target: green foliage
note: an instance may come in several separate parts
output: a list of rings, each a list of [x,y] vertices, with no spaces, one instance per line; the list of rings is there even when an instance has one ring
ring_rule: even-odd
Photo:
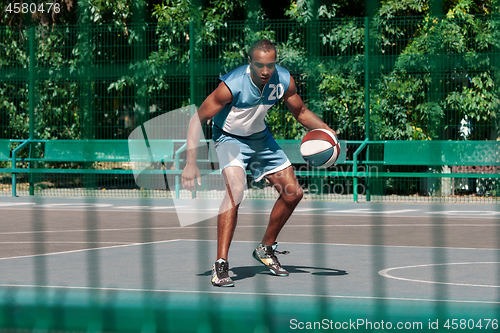
[[[429,14],[429,0],[382,1],[369,26],[369,45],[365,45],[364,19],[346,18],[347,7],[360,1],[304,0],[291,1],[283,13],[287,21],[271,22],[266,19],[268,12],[243,0],[194,1],[182,0],[157,0],[148,2],[148,11],[144,11],[145,20],[155,25],[140,24],[139,11],[147,2],[126,0],[83,0],[64,8],[64,12],[49,22],[53,24],[77,21],[82,24],[75,29],[69,26],[38,28],[36,40],[37,92],[35,109],[37,136],[41,138],[81,138],[87,125],[109,130],[107,138],[126,137],[123,122],[135,117],[143,120],[190,103],[199,104],[212,90],[218,76],[246,62],[248,46],[256,40],[266,38],[276,43],[280,65],[289,69],[295,79],[299,93],[311,110],[319,115],[345,139],[363,140],[365,125],[365,77],[369,74],[370,110],[373,139],[402,140],[456,139],[456,127],[464,117],[485,128],[497,122],[500,103],[499,90],[498,61],[494,58],[500,47],[500,29],[497,17],[476,15],[492,12],[492,2],[476,0],[444,0],[445,17],[434,17]],[[0,30],[0,68],[6,79],[0,83],[0,126],[3,137],[25,138],[28,134],[28,88],[26,72],[29,65],[27,31],[19,28]],[[266,121],[277,138],[301,138],[304,130],[280,102],[268,115]],[[0,18],[4,24],[23,25],[23,17],[7,17],[3,12]],[[476,138],[496,139],[490,131],[476,129]],[[365,74],[365,55],[369,53],[369,72]],[[34,23],[44,27],[43,17],[35,17]],[[111,71],[109,75],[92,78],[102,70]],[[190,69],[196,80],[190,86]]]
[[[78,86],[76,82],[61,78],[61,70],[68,65],[69,61],[64,54],[64,48],[67,47],[66,31],[38,28],[35,34],[37,49],[35,62],[37,66],[37,77],[43,76],[45,78],[36,82],[35,111],[35,137],[42,139],[62,139],[79,138],[79,129],[78,100],[74,98],[78,90]],[[2,129],[1,138],[29,138],[29,120],[28,81],[6,81],[0,85],[0,103],[2,111]],[[0,69],[27,70],[29,65],[29,60],[27,54],[27,46],[28,30],[19,35],[14,29],[4,29],[0,31],[2,50]]]
[[[27,57],[25,50],[25,36],[17,31],[5,28],[0,28],[0,70],[4,70],[8,73],[12,70],[11,75],[7,74],[0,84],[0,125],[1,131],[0,138],[14,138],[27,137],[28,129],[28,122],[26,122],[28,115],[28,107],[26,102],[28,91],[26,82],[22,82],[15,80],[9,80],[11,76],[15,76],[16,71],[21,71],[26,69],[28,64]]]
[[[495,118],[495,112],[498,108],[498,93],[491,70],[492,59],[487,53],[498,45],[494,45],[498,39],[490,37],[498,34],[491,27],[496,25],[495,20],[473,16],[464,12],[470,8],[468,1],[460,1],[443,19],[425,16],[419,24],[413,27],[393,18],[395,14],[399,15],[398,10],[406,11],[409,7],[414,11],[424,10],[426,5],[418,1],[397,3],[394,7],[391,2],[384,3],[370,30],[372,41],[371,54],[393,55],[394,62],[372,62],[371,67],[380,74],[375,78],[371,77],[371,114],[373,139],[456,139],[457,125],[465,116],[491,125]],[[477,77],[473,78],[474,73],[480,73],[481,79]]]
[[[361,71],[348,73],[336,72],[339,74],[332,74],[324,73],[319,88],[323,97],[324,105],[324,109],[334,121],[330,122],[330,126],[334,127],[338,134],[355,138],[356,134],[354,129],[358,127],[364,128],[364,91],[362,83],[364,78],[361,75]]]
[[[147,2],[143,0],[115,0],[111,1],[107,0],[80,0],[78,3],[78,20],[83,24],[108,24],[126,29],[133,21],[138,19],[137,16],[134,19],[134,15],[139,15],[147,4]]]
[[[67,68],[72,61],[65,52],[65,48],[71,47],[71,45],[67,45],[68,41],[66,37],[67,31],[59,29],[55,30],[44,28],[37,29],[38,35],[38,49],[36,53],[36,62],[39,74],[46,77],[37,83],[36,95],[35,118],[35,137],[42,139],[71,139],[80,137],[80,126],[79,103],[78,99],[74,98],[78,93],[78,83],[72,80],[62,77],[61,72],[64,68]]]
[[[329,51],[331,60],[324,61],[318,65],[320,82],[318,88],[321,95],[320,99],[323,103],[320,107],[325,115],[325,121],[343,137],[351,139],[359,139],[359,130],[364,128],[364,58],[363,54],[364,36],[364,28],[359,20],[342,20],[336,24],[320,33],[322,44],[326,46]]]
[[[398,140],[456,139],[457,125],[465,116],[483,124],[494,124],[499,98],[498,83],[491,68],[494,59],[490,55],[493,49],[498,48],[498,37],[497,20],[485,17],[477,17],[467,13],[476,5],[467,0],[448,3],[449,11],[447,17],[437,18],[426,15],[412,19],[411,25],[401,19],[401,15],[422,15],[429,9],[426,1],[413,0],[409,1],[383,1],[378,14],[373,20],[370,27],[370,110],[373,139]],[[364,67],[365,46],[364,41],[364,27],[352,19],[339,21],[333,29],[322,34],[323,44],[329,47],[334,55],[331,62],[318,65],[324,66],[319,87],[330,121],[341,135],[348,135],[353,139],[364,126],[364,82],[365,78]],[[486,132],[478,136],[483,138],[488,137]],[[297,3],[296,9],[306,2]],[[292,7],[289,13],[295,13]]]
[[[407,16],[411,16],[418,15],[423,13],[429,9],[428,2],[427,0],[387,0],[385,1],[381,1],[381,6],[378,13],[377,17],[384,19],[390,19],[396,17]]]
[[[323,3],[318,6],[317,1],[311,0],[299,0],[291,2],[289,8],[285,11],[285,15],[296,22],[301,24],[308,23],[316,19],[325,18],[330,19],[336,16],[336,11],[339,5],[335,3]]]
[[[285,139],[300,139],[307,133],[303,126],[299,123],[297,121],[290,112],[283,112],[279,105],[269,111],[266,117],[266,122],[268,125],[269,130],[273,133],[273,137],[278,140]]]

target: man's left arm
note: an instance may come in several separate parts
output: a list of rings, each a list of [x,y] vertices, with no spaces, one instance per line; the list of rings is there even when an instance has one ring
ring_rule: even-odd
[[[288,89],[283,98],[285,103],[294,117],[304,126],[310,130],[315,129],[325,129],[330,131],[334,133],[336,132],[327,125],[316,115],[306,107],[301,98],[296,91],[296,87],[294,79],[290,75],[290,84]]]

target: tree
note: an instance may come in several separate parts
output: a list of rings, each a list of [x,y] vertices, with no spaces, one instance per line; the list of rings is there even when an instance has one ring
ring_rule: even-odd
[[[401,52],[390,71],[383,71],[377,86],[376,100],[373,104],[375,131],[381,139],[458,139],[458,125],[464,118],[471,119],[477,124],[475,139],[493,138],[487,125],[494,122],[499,105],[498,87],[491,65],[495,60],[492,55],[498,47],[497,21],[490,17],[475,16],[469,13],[472,1],[456,1],[445,17],[432,17],[427,15],[415,25],[418,29],[409,34],[398,27],[390,29],[394,37],[388,38],[383,35],[379,41],[383,46],[395,41],[399,35],[409,42],[395,44],[402,45]],[[391,25],[381,19],[378,24],[382,27]],[[387,27],[381,31],[388,33]]]

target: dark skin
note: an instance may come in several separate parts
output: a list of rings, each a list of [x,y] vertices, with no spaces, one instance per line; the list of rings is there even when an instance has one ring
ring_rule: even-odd
[[[232,93],[222,81],[217,88],[207,97],[191,120],[188,131],[187,146],[188,151],[187,162],[182,174],[182,185],[187,189],[193,191],[196,183],[201,186],[200,173],[196,163],[196,145],[199,139],[201,129],[200,124],[212,118],[228,104],[232,103]],[[238,208],[242,200],[246,175],[244,170],[237,166],[230,166],[221,171],[226,184],[226,194],[219,211],[218,220],[218,236],[217,259],[223,258],[227,260],[229,248],[236,228]],[[302,189],[297,180],[292,167],[265,176],[276,189],[280,195],[271,211],[268,226],[262,239],[262,244],[271,245],[275,243],[279,233],[302,198],[303,194]],[[323,121],[307,108],[296,91],[295,81],[290,76],[290,85],[283,97],[285,103],[292,114],[302,125],[309,129],[325,129],[335,133],[332,129],[327,126]],[[276,62],[276,55],[274,51],[267,52],[260,50],[255,50],[249,59],[250,69],[250,75],[253,82],[261,91],[265,86],[274,73]]]

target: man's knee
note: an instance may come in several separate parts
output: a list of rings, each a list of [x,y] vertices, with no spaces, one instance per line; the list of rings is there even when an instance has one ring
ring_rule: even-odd
[[[229,196],[234,200],[236,204],[240,203],[242,200],[244,195],[245,185],[244,183],[243,183],[238,182],[227,185],[227,191]]]
[[[303,197],[303,191],[302,187],[298,186],[295,197],[295,200],[298,202],[296,203],[300,202]]]
[[[246,180],[244,170],[238,167],[231,167],[224,170],[223,173],[226,184],[227,193],[236,204],[240,203],[243,198],[246,187]]]
[[[289,204],[295,205],[299,203],[303,197],[303,191],[301,187],[297,184],[295,185],[289,185],[285,186],[285,188],[282,194],[283,199]]]

